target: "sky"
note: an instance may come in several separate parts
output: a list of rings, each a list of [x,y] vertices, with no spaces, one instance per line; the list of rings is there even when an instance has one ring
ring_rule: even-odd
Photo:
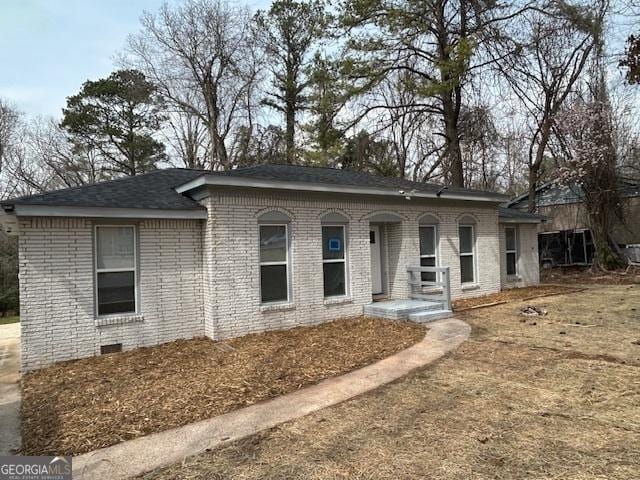
[[[143,10],[157,11],[163,0],[0,0],[0,96],[28,116],[52,116],[59,117],[68,97],[78,92],[85,80],[103,78],[114,70],[114,55],[124,47],[127,35],[139,31],[139,18]],[[268,6],[268,1],[256,0],[248,3],[254,8]]]
[[[144,10],[156,12],[164,0],[0,0],[0,98],[5,99],[29,117],[46,116],[59,117],[68,97],[78,92],[85,80],[103,78],[115,69],[114,55],[123,49],[128,35],[139,31],[139,18]],[[268,7],[270,0],[247,0],[243,2],[254,9]],[[169,3],[177,3],[181,0],[169,0]],[[622,38],[613,40],[622,44]]]

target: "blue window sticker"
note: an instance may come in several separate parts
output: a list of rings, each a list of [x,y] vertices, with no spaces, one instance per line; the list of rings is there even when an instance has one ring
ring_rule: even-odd
[[[337,252],[341,251],[341,239],[339,238],[333,237],[335,238],[330,238],[328,241],[328,250],[333,252]]]

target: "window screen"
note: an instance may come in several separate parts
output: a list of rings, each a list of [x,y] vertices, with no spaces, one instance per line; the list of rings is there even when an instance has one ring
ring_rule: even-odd
[[[96,273],[97,313],[101,315],[136,312],[136,257],[135,226],[96,226]]]
[[[261,303],[289,301],[289,285],[288,248],[287,225],[260,225],[260,273]]]
[[[339,296],[346,294],[346,257],[345,230],[345,226],[322,226],[322,233],[323,266],[324,294],[325,297]]]
[[[435,225],[431,225],[429,226],[422,226],[419,228],[420,252],[420,265],[434,267],[437,265],[437,256],[436,252],[437,234]],[[422,281],[436,281],[436,272],[422,272],[421,277]]]
[[[474,247],[475,243],[473,226],[469,225],[460,225],[459,230],[460,256],[460,265],[461,283],[471,283],[475,282],[474,262]]]
[[[516,228],[509,227],[505,229],[506,245],[506,263],[507,275],[517,275],[517,233]]]

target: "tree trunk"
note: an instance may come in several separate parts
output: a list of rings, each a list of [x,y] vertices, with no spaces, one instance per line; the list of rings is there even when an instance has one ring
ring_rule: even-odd
[[[455,187],[464,187],[464,170],[462,164],[462,151],[460,148],[460,139],[458,133],[458,117],[457,110],[451,97],[451,91],[442,95],[442,105],[445,134],[445,146],[446,156],[449,162],[449,172],[451,184]]]
[[[285,134],[286,144],[286,164],[293,164],[295,160],[295,104],[288,102],[286,109],[286,130]]]
[[[297,96],[298,84],[295,64],[291,61],[286,65],[287,73],[285,100],[285,118],[286,128],[285,132],[286,154],[286,164],[293,164],[295,160],[295,119],[296,111],[298,107],[297,102]]]
[[[451,186],[464,187],[464,174],[461,149],[459,139],[457,113],[449,92],[443,96],[443,105],[445,129],[445,140]]]
[[[598,206],[593,209],[589,214],[589,221],[596,253],[593,263],[593,267],[605,269],[614,269],[621,266],[620,260],[610,247],[610,240],[609,233],[611,230],[609,219],[609,213],[606,208]]]
[[[551,112],[549,115],[543,122],[540,131],[539,143],[536,150],[535,159],[531,160],[531,156],[529,162],[529,178],[528,201],[528,211],[535,214],[536,208],[535,198],[538,185],[544,160],[544,156],[551,134],[551,128],[552,124],[551,117]],[[535,142],[536,138],[532,140]]]
[[[528,178],[529,176],[528,189],[528,213],[536,213],[536,199],[537,181],[538,171],[532,163],[529,167],[529,171]]]

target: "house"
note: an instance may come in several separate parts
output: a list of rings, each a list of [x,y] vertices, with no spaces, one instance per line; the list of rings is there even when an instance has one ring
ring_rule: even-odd
[[[327,168],[280,165],[262,165],[225,172],[169,169],[82,187],[72,188],[2,202],[4,228],[19,236],[20,290],[23,370],[33,370],[56,362],[204,335],[216,340],[362,314],[373,300],[412,300],[430,306],[429,295],[442,302],[436,314],[449,313],[449,298],[489,294],[508,287],[536,284],[539,279],[537,241],[538,216],[498,207],[507,197],[496,193],[413,182]]]
[[[568,186],[549,182],[537,187],[535,197],[536,213],[545,216],[546,222],[538,224],[540,264],[547,266],[570,265],[587,265],[591,263],[595,252],[587,214],[582,201],[583,194],[579,186]],[[622,218],[616,221],[613,231],[613,238],[624,253],[636,252],[633,246],[640,244],[640,182],[623,178],[620,182],[620,192],[622,203]],[[507,203],[508,208],[523,211],[528,211],[529,194],[524,194]]]

